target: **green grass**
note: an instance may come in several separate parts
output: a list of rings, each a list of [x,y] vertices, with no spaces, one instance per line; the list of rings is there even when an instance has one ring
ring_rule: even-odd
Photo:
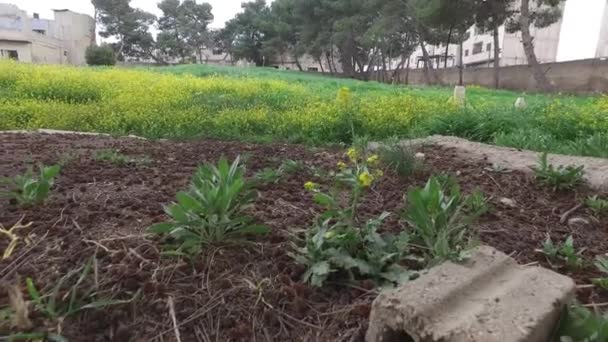
[[[267,68],[251,68],[190,65],[150,68],[77,68],[58,66],[39,66],[0,61],[0,130],[48,128],[100,132],[116,135],[134,134],[149,138],[168,138],[181,139],[207,137],[256,141],[282,141],[320,145],[352,142],[353,133],[375,140],[422,137],[434,134],[453,135],[481,142],[534,150],[586,156],[608,157],[608,98],[601,97],[533,94],[525,95],[529,106],[523,110],[515,109],[513,103],[522,93],[468,86],[466,107],[461,108],[451,100],[452,88],[392,85]]]

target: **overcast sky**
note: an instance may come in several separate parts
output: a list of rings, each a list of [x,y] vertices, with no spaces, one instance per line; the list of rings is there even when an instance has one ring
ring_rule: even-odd
[[[73,11],[93,15],[94,10],[90,0],[0,0],[0,2],[4,2],[13,3],[30,14],[34,12],[38,13],[44,18],[53,19],[52,9],[69,9]],[[223,27],[224,23],[235,15],[241,8],[241,0],[204,0],[213,6],[212,12],[214,16],[214,21],[210,27],[218,28]],[[156,4],[162,0],[131,0],[131,6],[140,8],[157,16],[161,14]],[[203,2],[200,0],[197,2]]]

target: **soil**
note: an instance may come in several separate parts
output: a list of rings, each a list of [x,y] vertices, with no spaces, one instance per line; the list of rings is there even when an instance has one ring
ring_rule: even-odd
[[[0,134],[0,176],[14,176],[25,171],[27,165],[41,162],[48,165],[60,162],[64,165],[48,200],[42,206],[24,209],[5,199],[0,199],[0,224],[10,227],[21,219],[32,226],[18,231],[21,236],[28,235],[29,245],[19,244],[10,258],[0,261],[0,307],[8,306],[7,285],[19,284],[26,298],[25,278],[31,277],[42,293],[48,293],[63,275],[84,265],[94,256],[94,283],[85,285],[95,288],[98,298],[129,299],[136,295],[129,303],[81,311],[61,323],[61,334],[72,341],[176,341],[176,324],[182,341],[361,341],[366,328],[370,305],[377,293],[367,281],[357,284],[331,284],[321,289],[300,282],[304,269],[289,256],[294,235],[308,227],[320,210],[302,185],[309,180],[324,183],[323,179],[314,176],[310,168],[331,170],[343,156],[343,150],[279,144],[260,145],[212,140],[181,142],[54,134],[15,134]],[[522,264],[539,264],[574,278],[581,288],[576,295],[582,303],[603,303],[608,301],[608,292],[589,286],[591,278],[601,276],[592,265],[594,257],[608,252],[608,221],[594,218],[588,209],[580,207],[569,216],[583,218],[589,223],[575,226],[560,222],[561,216],[595,192],[584,187],[568,192],[557,193],[539,186],[529,174],[520,171],[494,172],[488,162],[463,160],[454,148],[422,146],[418,149],[426,155],[424,170],[413,177],[403,179],[389,172],[367,193],[360,207],[362,218],[388,211],[393,213],[384,226],[385,231],[398,232],[405,229],[398,215],[404,207],[403,195],[410,188],[423,185],[431,174],[445,172],[455,174],[464,193],[479,189],[489,198],[491,209],[475,227],[481,241],[511,255]],[[277,168],[284,159],[301,160],[308,168],[285,176],[277,183],[259,187],[260,195],[251,211],[256,220],[270,227],[273,232],[248,244],[209,248],[191,264],[161,255],[160,238],[144,233],[150,225],[167,220],[162,206],[173,201],[176,192],[186,187],[196,166],[225,156],[231,159],[239,155],[245,159],[249,175],[268,167]],[[583,247],[586,266],[578,270],[570,270],[560,263],[551,266],[538,251],[547,236],[562,243],[571,234],[578,249]],[[147,156],[151,162],[119,166],[93,159],[94,151],[110,147],[135,158]],[[58,328],[43,317],[30,314],[38,331]],[[7,248],[8,240],[0,235],[0,250]],[[505,198],[512,200],[513,207],[503,204]]]

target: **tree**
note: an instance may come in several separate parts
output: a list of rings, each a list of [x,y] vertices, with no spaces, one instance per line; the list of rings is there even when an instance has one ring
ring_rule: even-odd
[[[560,5],[563,0],[533,0],[535,5],[531,9],[529,0],[521,0],[519,12],[515,12],[515,15],[507,21],[507,29],[510,33],[521,31],[523,48],[530,68],[539,88],[545,91],[552,91],[552,86],[544,73],[535,53],[533,38],[530,31],[531,24],[538,28],[545,28],[557,22],[561,17],[561,10]]]
[[[269,58],[275,57],[264,54],[269,52],[263,50],[264,44],[268,37],[270,19],[270,10],[266,5],[265,0],[256,0],[252,2],[246,2],[241,5],[243,12],[237,14],[234,18],[227,22],[222,36],[232,39],[230,46],[230,51],[233,56],[238,59],[244,59],[252,61],[258,66],[264,66]]]
[[[475,26],[484,32],[492,32],[493,37],[494,55],[494,62],[493,66],[494,70],[494,84],[495,88],[499,88],[500,84],[500,61],[499,57],[500,53],[499,27],[503,25],[508,19],[514,15],[514,0],[478,0],[476,5],[475,16]]]
[[[182,62],[195,51],[198,55],[198,59],[201,63],[203,59],[203,50],[211,44],[211,36],[208,30],[208,24],[213,20],[212,7],[209,3],[203,3],[199,4],[193,0],[186,0],[182,2],[179,0],[164,0],[157,5],[163,14],[158,21],[160,31],[157,40],[157,45],[160,51],[165,55],[169,57],[180,57]]]
[[[135,9],[130,6],[130,0],[91,0],[95,8],[96,20],[102,24],[102,28],[99,33],[103,38],[114,37],[119,41],[114,46],[116,50],[117,59],[123,60],[127,57],[147,57],[151,56],[154,45],[154,40],[149,31],[149,27],[155,22],[156,16],[138,9]]]
[[[104,45],[98,46],[92,45],[87,48],[85,54],[85,58],[88,65],[116,65],[116,60],[113,48],[108,45]]]

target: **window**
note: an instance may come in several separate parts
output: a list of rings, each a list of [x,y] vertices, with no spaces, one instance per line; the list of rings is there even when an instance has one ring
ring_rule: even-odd
[[[486,47],[486,51],[488,51],[488,52],[492,50],[492,43],[488,43]]]
[[[464,55],[466,56],[464,57],[469,56],[469,50],[467,50],[469,49],[465,50]]]
[[[11,59],[18,60],[18,52],[15,50],[0,50],[0,55],[1,59]]]
[[[473,47],[472,53],[473,55],[477,54],[482,53],[483,49],[483,43],[481,42],[477,43],[475,43]]]
[[[212,54],[215,55],[221,55],[223,52],[223,50],[219,48],[215,48],[212,50]]]

